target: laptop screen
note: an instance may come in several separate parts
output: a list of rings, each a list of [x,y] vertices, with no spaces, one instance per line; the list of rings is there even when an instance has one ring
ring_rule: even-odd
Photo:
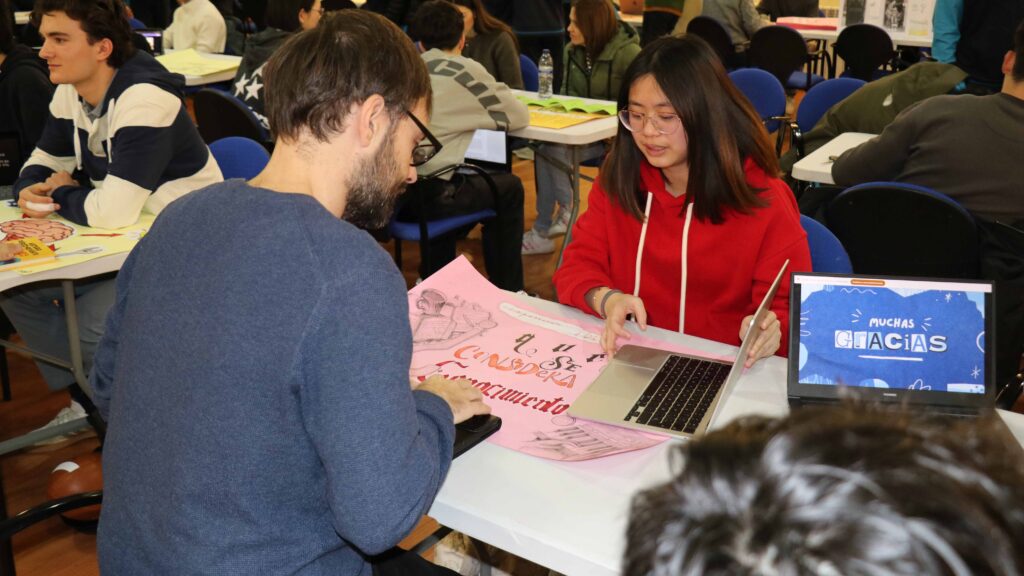
[[[162,42],[163,31],[158,29],[141,29],[135,31],[138,33],[145,39],[151,50],[154,54],[159,55],[163,53]]]
[[[797,274],[793,276],[790,369],[790,382],[803,392],[835,397],[834,389],[840,386],[874,391],[866,394],[896,401],[909,391],[984,396],[989,389],[986,385],[991,379],[991,343],[986,340],[992,320],[992,284],[983,282]]]

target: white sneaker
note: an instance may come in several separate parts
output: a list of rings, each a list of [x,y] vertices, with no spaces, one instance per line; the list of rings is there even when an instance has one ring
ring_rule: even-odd
[[[571,214],[571,210],[563,207],[562,206],[557,213],[554,221],[548,231],[547,237],[550,238],[566,234],[569,224]]]
[[[543,237],[532,228],[523,235],[521,255],[534,255],[551,253],[555,250],[553,242],[548,238]]]
[[[61,409],[60,411],[49,423],[33,431],[38,431],[43,430],[71,422],[86,417],[86,412],[82,406],[77,402],[72,400],[69,406]],[[35,445],[46,445],[55,444],[66,440],[71,436],[66,434],[56,436],[39,441]]]

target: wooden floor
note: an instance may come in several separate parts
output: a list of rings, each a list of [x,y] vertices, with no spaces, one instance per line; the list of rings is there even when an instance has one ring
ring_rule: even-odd
[[[31,527],[15,537],[14,544],[17,571],[20,576],[93,576],[99,574],[95,550],[95,536],[72,529],[59,519],[52,519]],[[5,456],[0,461],[9,515],[46,501],[46,485],[49,474],[59,463],[94,450],[99,442],[90,434],[82,434],[60,444],[45,448],[36,448]],[[8,352],[13,384],[13,401],[0,404],[0,439],[7,439],[29,431],[48,422],[70,400],[65,392],[49,393],[33,362],[13,352]],[[523,260],[526,291],[548,299],[554,296],[551,279],[558,253],[547,255],[526,256]],[[523,181],[526,191],[526,211],[527,226],[531,226],[535,215],[535,200],[532,162],[516,161],[515,172]],[[458,246],[483,274],[482,250],[478,232],[474,232]],[[417,278],[418,250],[415,246],[405,246],[403,273],[410,288]],[[432,531],[428,522],[413,533],[410,539],[416,541]],[[532,567],[512,570],[516,575],[537,573]],[[384,247],[391,252],[390,243]]]

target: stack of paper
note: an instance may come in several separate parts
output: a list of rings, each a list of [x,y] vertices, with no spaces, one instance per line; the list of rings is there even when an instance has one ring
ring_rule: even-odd
[[[557,98],[541,99],[524,96],[518,96],[520,101],[532,107],[538,107],[550,110],[563,111],[569,112],[576,111],[591,114],[616,115],[617,111],[615,102],[603,101],[587,101],[583,99]]]
[[[202,54],[192,49],[173,51],[157,57],[158,61],[171,72],[189,76],[205,76],[239,68],[240,60],[216,58]]]

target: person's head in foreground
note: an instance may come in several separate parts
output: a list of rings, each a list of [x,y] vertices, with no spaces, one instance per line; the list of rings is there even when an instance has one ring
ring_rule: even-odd
[[[685,183],[687,188],[676,193],[693,193],[694,216],[719,224],[729,208],[745,214],[764,204],[746,180],[743,163],[748,157],[772,177],[779,173],[777,160],[760,118],[747,100],[733,84],[712,48],[697,36],[688,35],[683,37],[664,37],[646,46],[627,70],[618,99],[620,124],[616,140],[602,167],[601,176],[604,186],[624,209],[639,219],[643,217],[643,200],[646,193],[637,186],[642,159],[661,170],[670,186]]]
[[[265,107],[270,127],[278,141],[269,168],[286,160],[308,166],[319,176],[304,183],[324,206],[356,225],[372,228],[386,225],[396,200],[407,184],[416,181],[415,166],[426,162],[437,151],[434,145],[419,145],[429,122],[431,88],[429,75],[413,46],[397,26],[382,26],[380,17],[371,13],[346,11],[325,16],[316,28],[290,39],[268,62],[263,74],[267,86]],[[346,182],[347,198],[337,193],[337,181]],[[266,182],[257,184],[280,189]]]
[[[806,575],[810,576],[905,575],[1008,576],[1024,574],[1024,465],[1019,448],[996,417],[955,422],[861,407],[805,408],[782,420],[755,418],[738,421],[682,448],[683,468],[670,483],[640,494],[634,500],[624,574],[630,575]]]

